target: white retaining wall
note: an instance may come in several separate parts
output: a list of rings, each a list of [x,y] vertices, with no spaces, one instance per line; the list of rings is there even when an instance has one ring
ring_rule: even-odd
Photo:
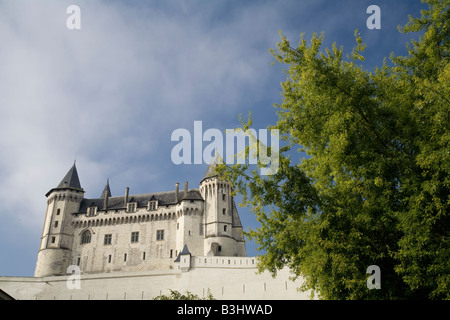
[[[252,257],[195,257],[191,258],[191,268],[186,273],[179,270],[110,273],[96,274],[80,274],[80,289],[69,289],[67,285],[68,276],[59,276],[39,278],[23,277],[0,277],[0,288],[16,299],[79,299],[88,300],[131,299],[136,300],[151,299],[161,294],[168,294],[170,289],[182,292],[189,291],[202,297],[207,295],[208,288],[215,299],[309,299],[309,293],[298,292],[297,288],[302,284],[300,279],[294,282],[289,279],[291,275],[288,269],[279,270],[275,279],[267,272],[257,275],[256,258]]]

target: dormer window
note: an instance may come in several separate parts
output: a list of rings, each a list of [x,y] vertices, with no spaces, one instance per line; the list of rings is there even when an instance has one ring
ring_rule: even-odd
[[[157,210],[158,206],[158,202],[156,201],[149,201],[148,204],[148,210],[151,211]]]
[[[97,207],[95,206],[90,206],[92,207],[88,207],[87,212],[87,216],[95,216],[97,211]]]
[[[136,202],[132,202],[134,203],[128,203],[127,206],[127,212],[130,213],[136,212],[137,205]]]

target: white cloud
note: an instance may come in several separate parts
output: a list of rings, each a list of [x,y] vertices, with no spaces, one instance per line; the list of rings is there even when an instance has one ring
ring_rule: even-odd
[[[59,182],[78,152],[78,161],[83,167],[82,184],[97,187],[102,184],[112,163],[119,166],[134,160],[134,167],[122,169],[132,177],[136,177],[145,165],[151,168],[152,164],[141,160],[160,144],[161,135],[196,119],[212,118],[226,114],[230,117],[235,117],[241,102],[259,92],[254,87],[258,82],[263,84],[269,59],[267,51],[259,52],[254,49],[255,43],[265,41],[265,32],[258,38],[256,29],[270,13],[263,7],[259,10],[262,15],[257,21],[258,12],[239,15],[236,20],[209,28],[207,15],[214,13],[208,8],[197,14],[168,16],[163,10],[157,11],[147,7],[135,8],[118,3],[111,5],[106,2],[80,2],[82,30],[67,30],[65,22],[68,3],[54,2],[7,2],[0,4],[0,36],[4,44],[0,57],[2,68],[0,76],[1,128],[0,145],[3,151],[0,160],[4,177],[0,184],[2,215],[19,217],[31,225],[41,224],[45,202],[42,195]],[[25,194],[28,200],[22,201]]]

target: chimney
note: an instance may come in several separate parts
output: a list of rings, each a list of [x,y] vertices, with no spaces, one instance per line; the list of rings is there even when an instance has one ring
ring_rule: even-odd
[[[179,188],[179,184],[177,181],[176,185],[175,196],[175,202],[178,203],[178,194]]]
[[[124,206],[127,206],[128,200],[129,191],[129,187],[126,187],[125,196],[124,202]]]
[[[188,181],[185,181],[184,186],[184,197],[187,197],[188,191]]]

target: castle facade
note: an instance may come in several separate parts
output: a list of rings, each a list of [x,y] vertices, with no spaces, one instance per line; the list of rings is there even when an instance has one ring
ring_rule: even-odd
[[[181,191],[177,182],[173,191],[131,195],[128,186],[122,196],[112,197],[108,180],[100,197],[93,199],[86,199],[80,183],[75,163],[55,189],[51,189],[47,194],[47,208],[35,272],[35,277],[66,275],[68,266],[79,266],[81,273],[96,273],[163,270],[173,269],[175,261],[185,246],[192,256],[221,256],[246,257],[246,252],[241,223],[231,191],[231,185],[225,181],[220,180],[213,170],[217,163],[213,160],[201,182],[198,189],[189,189],[187,181]]]

